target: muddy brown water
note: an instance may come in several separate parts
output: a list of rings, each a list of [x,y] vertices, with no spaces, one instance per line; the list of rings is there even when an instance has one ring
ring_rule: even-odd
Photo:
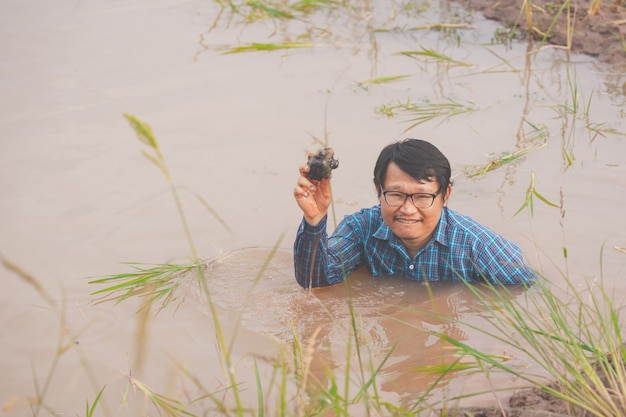
[[[29,284],[5,267],[0,269],[2,279],[0,381],[0,400],[6,415],[24,415],[36,393],[46,386],[45,409],[79,416],[105,384],[104,401],[112,415],[133,415],[143,407],[143,396],[135,389],[122,401],[129,373],[161,394],[186,401],[198,394],[188,375],[197,376],[207,388],[218,392],[226,384],[209,312],[192,281],[183,284],[176,303],[149,320],[149,331],[139,343],[137,302],[94,304],[89,278],[128,271],[123,262],[185,262],[191,253],[165,178],[145,157],[122,113],[129,112],[151,124],[181,195],[200,256],[209,261],[208,279],[227,338],[235,338],[233,354],[245,404],[256,405],[253,356],[266,383],[281,348],[290,350],[295,331],[306,344],[319,326],[311,372],[322,379],[326,367],[340,375],[355,358],[348,350],[350,319],[344,285],[306,293],[295,284],[290,246],[301,217],[291,193],[306,150],[316,149],[311,137],[327,138],[341,164],[333,179],[335,219],[377,201],[371,184],[373,163],[381,147],[394,140],[412,136],[431,140],[447,154],[453,166],[455,186],[450,205],[522,245],[530,264],[561,287],[564,273],[579,288],[602,279],[617,301],[626,295],[624,276],[626,237],[625,98],[622,88],[626,75],[582,55],[567,59],[563,51],[547,47],[525,60],[526,44],[490,45],[497,26],[442,1],[419,13],[402,2],[357,3],[352,10],[313,16],[317,28],[314,48],[222,55],[223,49],[253,43],[294,41],[312,25],[307,21],[249,23],[208,1],[74,1],[46,2],[7,0],[0,5],[0,107],[0,250],[3,257],[34,277],[56,301],[52,306]],[[468,326],[445,324],[432,318],[431,310],[479,326],[482,322],[481,307],[465,287],[437,286],[431,298],[424,285],[400,280],[375,280],[362,271],[350,280],[354,307],[362,333],[362,353],[376,365],[396,346],[378,377],[380,394],[388,401],[410,405],[436,377],[414,371],[422,366],[450,362],[450,351],[438,338],[408,325],[442,331],[488,352],[514,354]],[[384,104],[408,101],[416,103],[470,103],[477,111],[423,123],[407,131],[409,113],[386,118],[373,110]],[[508,375],[448,377],[430,397],[431,401],[517,383]],[[495,155],[545,143],[545,147],[475,180],[465,175],[466,168],[484,164]],[[430,23],[449,22],[452,16],[465,16],[474,28],[449,32],[406,29]],[[523,203],[533,174],[537,192],[563,209],[548,206],[535,197],[533,215],[528,208],[513,216]],[[399,51],[435,50],[467,65],[402,55]],[[467,398],[465,404],[497,405],[507,393]],[[363,86],[364,80],[410,74],[398,82]],[[195,197],[204,198],[233,231],[225,230]],[[276,244],[279,250],[255,286],[255,277]],[[60,339],[64,352],[55,360]],[[197,403],[189,410],[203,412]]]

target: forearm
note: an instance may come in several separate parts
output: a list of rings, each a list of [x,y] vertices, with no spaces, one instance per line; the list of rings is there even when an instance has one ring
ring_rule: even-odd
[[[328,243],[327,245],[326,216],[316,226],[310,226],[304,219],[299,228],[294,245],[294,262],[295,276],[298,284],[304,288],[317,287],[331,285],[326,278],[325,266],[327,257]]]

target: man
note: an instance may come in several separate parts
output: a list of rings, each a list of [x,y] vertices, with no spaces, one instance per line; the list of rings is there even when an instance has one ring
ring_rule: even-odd
[[[533,282],[535,274],[524,262],[520,247],[471,219],[452,210],[447,207],[452,190],[450,164],[446,157],[432,144],[419,139],[407,139],[387,146],[381,152],[374,168],[374,183],[380,204],[344,217],[330,238],[326,233],[327,214],[331,199],[330,180],[311,181],[307,178],[308,166],[300,166],[300,176],[294,191],[294,196],[304,215],[293,246],[296,281],[304,288],[332,285],[341,282],[359,267],[365,266],[373,276],[400,276],[419,281],[488,281],[494,284],[524,284]]]

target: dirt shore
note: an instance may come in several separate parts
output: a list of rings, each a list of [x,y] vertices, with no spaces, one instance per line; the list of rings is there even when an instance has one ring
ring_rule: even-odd
[[[571,33],[570,50],[574,53],[581,53],[596,58],[600,61],[626,69],[626,0],[606,0],[602,2],[600,9],[597,13],[591,15],[588,10],[592,0],[571,0],[569,11],[571,30],[568,31],[568,9],[560,10],[560,2],[551,0],[533,0],[532,19],[534,29],[532,35],[534,40],[541,41],[547,35],[546,40],[549,44],[567,47],[568,43],[568,32]],[[518,34],[527,38],[530,34],[525,15],[522,11],[523,0],[452,0],[469,9],[482,13],[486,18],[495,20],[501,23],[506,27],[512,27],[517,21]]]

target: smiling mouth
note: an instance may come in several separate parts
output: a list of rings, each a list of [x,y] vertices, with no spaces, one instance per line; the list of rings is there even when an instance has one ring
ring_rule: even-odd
[[[395,220],[400,223],[405,224],[415,224],[421,222],[422,220],[413,219],[397,218]]]

